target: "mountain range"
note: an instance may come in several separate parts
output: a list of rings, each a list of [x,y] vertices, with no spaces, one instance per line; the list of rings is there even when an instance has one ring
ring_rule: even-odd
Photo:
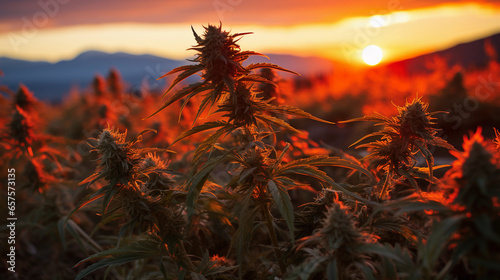
[[[158,77],[178,66],[186,64],[186,60],[176,60],[150,55],[136,55],[124,53],[115,53],[111,54],[97,51],[87,51],[70,60],[66,60],[55,63],[23,61],[0,56],[0,69],[4,74],[0,79],[0,84],[5,85],[12,90],[16,90],[20,83],[25,84],[39,99],[49,101],[58,101],[73,88],[84,90],[88,88],[96,75],[106,76],[112,68],[118,70],[130,91],[135,92],[143,89],[160,90],[165,87],[165,79],[157,81]],[[457,64],[466,68],[486,66],[493,53],[500,54],[500,33],[478,40],[458,45],[448,49],[380,66],[385,67],[402,74],[411,74],[426,73],[430,71],[427,67],[428,62],[437,56],[445,59],[449,67]],[[263,62],[270,62],[298,72],[305,77],[312,75],[334,71],[335,67],[339,65],[332,61],[317,57],[303,57],[279,54],[268,54],[269,59],[255,56],[248,59],[248,63]],[[282,76],[287,77],[288,73],[283,73]],[[497,54],[496,59],[500,58]]]
[[[124,53],[116,53],[110,54],[97,51],[87,51],[70,60],[66,60],[55,63],[23,61],[4,57],[0,57],[0,69],[4,74],[0,79],[0,84],[5,85],[12,90],[17,89],[20,83],[26,85],[39,99],[51,101],[58,101],[73,88],[84,90],[89,87],[96,75],[106,76],[112,68],[118,70],[130,91],[135,92],[143,89],[152,90],[160,90],[164,88],[166,79],[155,80],[174,68],[191,62],[184,60],[174,60],[151,55],[135,55]],[[271,54],[269,58],[261,57],[252,57],[247,60],[248,63],[265,62],[271,62],[289,69],[300,69],[300,74],[305,76],[333,70],[333,62],[325,59],[314,57],[301,57],[289,55]],[[290,74],[284,73],[280,75],[285,77]]]
[[[390,63],[384,66],[391,70],[403,75],[422,74],[426,74],[434,70],[429,68],[429,64],[432,64],[436,58],[441,58],[446,62],[446,66],[450,69],[455,65],[459,65],[465,69],[478,68],[486,67],[491,59],[495,59],[498,62],[500,62],[500,33],[484,38],[465,43],[459,44],[450,48],[422,55],[412,58]]]

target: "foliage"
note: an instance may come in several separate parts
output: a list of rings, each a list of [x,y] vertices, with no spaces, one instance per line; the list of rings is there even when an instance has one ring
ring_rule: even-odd
[[[251,51],[241,51],[238,40],[249,33],[232,33],[210,24],[201,36],[192,29],[196,43],[194,63],[176,68],[161,77],[177,74],[163,95],[152,92],[137,96],[128,93],[118,71],[112,70],[107,78],[96,76],[90,89],[82,95],[73,95],[57,106],[38,101],[25,85],[15,93],[2,88],[12,99],[2,101],[1,138],[3,167],[16,167],[18,185],[16,211],[19,215],[17,252],[19,256],[18,279],[485,279],[499,273],[500,251],[500,177],[500,132],[479,129],[463,139],[463,151],[459,151],[446,141],[438,126],[440,112],[430,113],[423,97],[418,97],[402,106],[395,106],[396,115],[375,113],[360,117],[354,109],[342,119],[347,105],[320,100],[320,94],[312,94],[322,83],[334,88],[325,77],[316,79],[307,95],[299,93],[308,86],[297,83],[294,89],[278,77],[276,72],[297,73],[270,63],[245,64],[248,57],[261,54]],[[341,138],[362,137],[352,145],[365,150],[342,150],[314,140],[314,128],[326,133],[339,133],[341,127],[352,130],[350,135],[335,135]],[[320,106],[329,105],[328,114],[314,109],[317,115],[334,117],[324,120],[294,106],[313,96]],[[434,165],[442,159],[443,150],[448,150],[456,158],[447,165]],[[200,73],[200,81],[185,85],[186,78]],[[458,76],[453,83],[463,83],[468,79]],[[381,89],[372,88],[369,99]],[[336,99],[358,104],[347,97]],[[362,125],[366,121],[375,123],[375,127]],[[452,87],[448,85],[444,89],[449,96]],[[5,199],[7,189],[0,192]],[[486,135],[497,136],[489,141]]]

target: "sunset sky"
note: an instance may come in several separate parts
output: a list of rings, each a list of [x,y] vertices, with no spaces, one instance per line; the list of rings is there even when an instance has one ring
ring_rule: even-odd
[[[433,51],[450,47],[459,43],[474,40],[500,32],[500,4],[496,1],[385,0],[341,1],[307,0],[270,1],[256,0],[186,0],[182,1],[148,0],[144,1],[116,0],[105,1],[97,0],[28,0],[12,1],[0,0],[0,56],[31,60],[56,61],[72,58],[85,50],[98,50],[108,52],[126,52],[136,54],[150,54],[177,59],[184,59],[194,54],[185,50],[195,43],[190,28],[191,24],[201,34],[203,25],[222,23],[224,28],[237,32],[255,32],[240,41],[243,50],[250,49],[265,53],[285,53],[307,56],[321,56],[348,63],[360,63],[362,49],[369,45],[377,45],[383,50],[385,62],[402,59]]]

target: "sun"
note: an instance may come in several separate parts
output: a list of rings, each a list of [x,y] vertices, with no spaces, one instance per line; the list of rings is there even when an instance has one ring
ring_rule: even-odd
[[[379,47],[375,45],[369,45],[363,49],[362,54],[363,61],[367,64],[372,66],[377,64],[382,60],[383,54],[382,49]]]

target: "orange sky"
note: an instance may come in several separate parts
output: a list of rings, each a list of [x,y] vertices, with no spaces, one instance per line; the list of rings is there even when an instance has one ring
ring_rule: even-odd
[[[148,0],[144,1],[116,0],[103,1],[93,0],[82,1],[72,0],[45,0],[33,1],[24,0],[3,2],[0,12],[0,56],[34,60],[57,61],[63,59],[70,59],[79,53],[91,49],[112,52],[146,53],[180,59],[193,55],[185,50],[195,43],[190,30],[190,25],[200,32],[202,24],[223,22],[223,26],[235,32],[254,31],[253,35],[241,40],[241,47],[267,53],[287,53],[309,56],[322,56],[349,63],[360,63],[361,49],[370,44],[380,45],[384,52],[384,61],[397,60],[440,49],[500,32],[500,5],[495,1],[473,1],[377,0],[354,1],[294,0],[283,1],[241,0],[196,0],[172,1]]]

